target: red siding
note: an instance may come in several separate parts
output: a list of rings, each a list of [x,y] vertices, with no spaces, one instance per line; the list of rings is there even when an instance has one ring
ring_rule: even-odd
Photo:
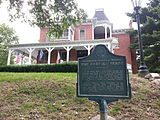
[[[76,61],[77,59],[77,51],[75,49],[71,49],[70,52],[69,62],[70,61]]]
[[[78,26],[75,26],[74,40],[79,40],[79,30],[81,29],[85,29],[86,40],[92,40],[92,25],[82,25]],[[40,38],[39,42],[46,42],[46,33],[50,30],[47,28],[41,28],[40,33]],[[69,40],[67,40],[58,40],[55,42],[65,42]]]
[[[127,63],[130,64],[131,64],[131,56],[129,47],[130,43],[130,38],[129,34],[113,34],[113,38],[114,37],[118,38],[119,48],[120,49],[115,49],[115,54],[121,55],[125,55],[127,59]]]
[[[114,52],[115,54],[122,55],[126,56],[127,62],[127,63],[132,65],[132,69],[133,73],[137,73],[137,67],[136,58],[136,54],[135,50],[130,50],[130,48],[129,47],[132,41],[129,34],[125,33],[123,34],[113,34],[113,38],[114,37],[118,38],[119,45],[119,49],[115,49]],[[79,40],[79,33],[80,29],[85,29],[86,40],[92,40],[92,25],[90,24],[88,25],[83,25],[75,26],[74,40]],[[49,29],[47,28],[41,28],[40,34],[40,38],[39,42],[46,42],[46,31],[47,33]],[[69,61],[76,61],[77,59],[77,53],[75,49],[72,49],[70,52],[70,57]],[[57,52],[58,54],[57,50],[53,50],[51,56],[51,63],[55,63],[56,62]],[[66,42],[69,40],[64,41],[61,40],[57,41],[55,42]],[[62,51],[66,51],[64,50],[60,50],[60,52]]]
[[[46,42],[46,33],[50,30],[47,28],[41,28],[40,31],[40,38],[39,42],[41,43],[42,42]]]
[[[131,43],[130,35],[128,34],[113,34],[113,38],[114,37],[118,38],[119,48],[120,49],[116,49],[115,48],[114,53],[118,55],[122,55],[126,56],[127,62],[127,63],[132,65],[132,69],[133,73],[136,73],[137,72],[136,59],[136,54],[135,50],[131,50],[129,47]]]
[[[57,56],[58,54],[58,50],[53,50],[51,53],[51,63],[56,63]]]
[[[74,40],[79,40],[79,33],[80,29],[85,29],[86,33],[85,32],[86,38],[86,40],[92,40],[92,25],[78,25],[80,26],[75,26],[75,35],[74,33],[75,37],[74,35]]]

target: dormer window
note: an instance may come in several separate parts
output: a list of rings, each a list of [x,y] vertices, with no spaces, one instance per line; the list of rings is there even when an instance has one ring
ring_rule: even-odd
[[[85,40],[85,29],[80,29],[79,38],[79,40]]]

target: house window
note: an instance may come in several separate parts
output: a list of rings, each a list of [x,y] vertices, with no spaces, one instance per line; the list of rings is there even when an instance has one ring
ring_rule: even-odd
[[[110,36],[110,29],[111,28],[107,27],[107,38],[111,37]]]
[[[69,29],[63,31],[63,37],[61,38],[66,39],[68,39],[68,30]]]
[[[95,27],[94,30],[94,39],[105,39],[105,28],[102,26],[97,26],[99,27]]]
[[[80,29],[79,41],[80,40],[85,40],[85,30],[84,29]]]

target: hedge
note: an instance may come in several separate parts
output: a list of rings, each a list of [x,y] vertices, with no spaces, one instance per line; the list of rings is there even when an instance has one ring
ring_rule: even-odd
[[[57,64],[43,65],[38,64],[40,65],[16,65],[4,66],[0,66],[0,72],[77,72],[77,63],[65,63],[61,64]]]

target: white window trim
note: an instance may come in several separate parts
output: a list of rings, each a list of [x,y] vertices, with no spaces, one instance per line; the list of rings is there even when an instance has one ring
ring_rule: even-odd
[[[84,37],[85,39],[83,40],[86,40],[86,29],[79,29],[79,40],[81,40],[80,37],[80,31],[83,30],[84,30]]]

